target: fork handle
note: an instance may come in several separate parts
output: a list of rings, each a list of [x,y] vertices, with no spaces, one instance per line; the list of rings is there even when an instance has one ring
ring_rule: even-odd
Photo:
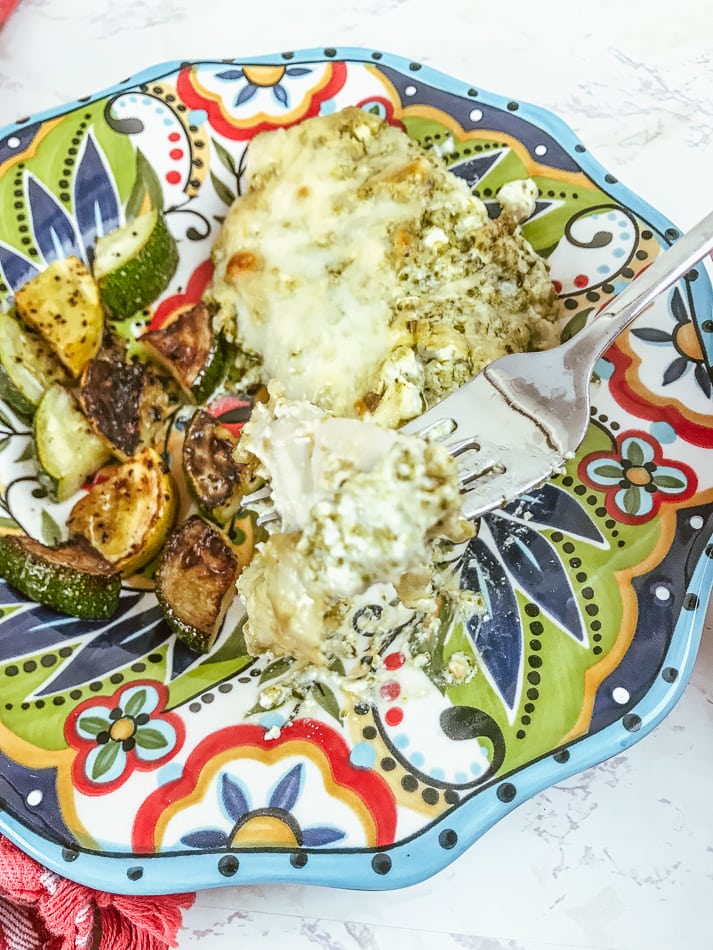
[[[651,265],[614,298],[606,308],[587,326],[562,346],[576,351],[580,360],[585,351],[593,364],[624,329],[653,302],[657,296],[670,287],[713,250],[713,211],[695,225],[673,245],[655,258]]]

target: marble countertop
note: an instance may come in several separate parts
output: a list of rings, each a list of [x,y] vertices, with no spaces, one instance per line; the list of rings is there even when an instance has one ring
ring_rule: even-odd
[[[160,61],[190,58],[238,57],[325,44],[381,49],[407,56],[485,88],[549,108],[573,127],[595,156],[620,179],[684,230],[713,206],[713,60],[709,9],[699,0],[680,0],[662,20],[645,0],[604,0],[589,10],[565,0],[544,0],[538,5],[512,0],[505,8],[472,0],[363,0],[245,3],[223,0],[194,4],[181,1],[23,0],[0,35],[0,123],[77,98]],[[384,950],[398,947],[489,950],[672,950],[705,950],[713,944],[713,816],[709,793],[713,782],[713,615],[709,615],[698,660],[683,697],[663,723],[635,747],[525,802],[446,869],[426,882],[401,891],[371,893],[302,886],[234,886],[202,892],[185,916],[178,947],[217,950],[234,946]]]

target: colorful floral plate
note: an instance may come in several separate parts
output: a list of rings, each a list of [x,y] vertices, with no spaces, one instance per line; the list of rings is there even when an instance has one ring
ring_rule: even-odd
[[[127,588],[113,621],[89,623],[59,616],[0,586],[0,830],[52,869],[79,881],[117,892],[153,893],[268,880],[366,888],[398,887],[424,879],[442,868],[526,797],[629,746],[655,726],[680,696],[696,654],[711,577],[713,494],[711,388],[711,285],[700,267],[655,304],[597,365],[590,432],[575,461],[541,490],[485,518],[460,562],[461,584],[483,594],[488,615],[444,626],[426,663],[405,662],[398,629],[384,651],[373,693],[314,685],[298,695],[284,687],[289,665],[246,656],[239,619],[232,614],[210,656],[194,655],[171,636],[150,593]],[[679,234],[676,229],[600,167],[568,127],[546,111],[485,92],[408,61],[374,51],[326,49],[241,60],[161,65],[94,96],[7,127],[0,135],[0,297],[8,305],[16,288],[55,258],[73,253],[90,260],[95,238],[144,208],[162,206],[180,249],[180,270],[152,316],[155,321],[198,299],[210,276],[209,251],[227,207],[240,188],[245,147],[252,135],[354,103],[401,126],[423,145],[437,149],[497,215],[496,191],[508,179],[532,175],[541,194],[524,232],[551,265],[567,333],[573,333]],[[36,480],[28,428],[5,407],[0,414],[0,504],[3,518],[48,541],[57,540],[66,511],[49,504]],[[467,683],[449,684],[444,672],[456,652],[468,656],[478,672]],[[357,632],[367,628],[374,609],[367,605],[353,618]],[[256,698],[268,688],[267,709]]]

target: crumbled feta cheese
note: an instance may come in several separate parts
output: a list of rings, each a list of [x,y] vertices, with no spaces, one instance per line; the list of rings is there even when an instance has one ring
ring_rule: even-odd
[[[497,193],[497,197],[502,209],[510,214],[517,223],[523,222],[533,214],[538,196],[538,187],[532,179],[523,179],[508,182],[501,187]]]
[[[251,652],[272,651],[276,656],[285,654],[324,664],[324,640],[333,632],[341,614],[334,607],[357,596],[377,582],[393,584],[406,606],[436,609],[431,587],[433,542],[441,538],[460,543],[472,535],[472,526],[461,517],[457,464],[442,446],[354,420],[342,420],[305,405],[304,411],[280,396],[259,408],[244,429],[240,445],[241,456],[253,452],[260,460],[264,475],[277,474],[273,500],[282,521],[282,528],[259,547],[237,583],[247,611],[246,641]],[[289,465],[290,448],[276,432],[287,418],[296,426],[300,468]]]

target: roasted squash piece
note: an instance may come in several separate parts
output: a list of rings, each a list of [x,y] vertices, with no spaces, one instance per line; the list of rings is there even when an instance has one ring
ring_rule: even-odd
[[[143,448],[132,457],[109,472],[105,480],[94,486],[72,509],[67,524],[70,535],[84,537],[125,577],[139,570],[157,555],[174,522],[176,507],[176,490],[171,476],[165,471],[161,457],[154,449]]]
[[[141,335],[140,340],[149,356],[170,372],[182,387],[189,398],[196,402],[204,402],[222,379],[226,368],[225,345],[222,336],[214,331],[212,314],[208,306],[202,302],[178,315],[173,321],[157,330],[150,330]]]
[[[139,362],[125,362],[122,351],[109,347],[101,350],[97,356],[88,362],[82,375],[80,393],[80,401],[87,418],[96,433],[104,437],[121,458],[127,459],[137,450],[140,440],[140,410],[146,372],[144,365]]]
[[[144,365],[144,382],[139,410],[139,445],[156,448],[163,444],[170,423],[177,409],[186,403],[181,390],[173,378],[160,375],[156,367],[149,363]]]
[[[21,532],[3,532],[0,536],[0,575],[27,598],[65,614],[87,620],[109,619],[117,609],[121,585],[120,573],[82,537],[53,547],[45,545]]]
[[[0,397],[7,402],[20,417],[28,420],[32,417],[41,398],[47,388],[54,383],[70,385],[71,378],[50,347],[40,335],[24,326],[13,310],[0,314]]]
[[[204,653],[210,650],[219,632],[226,612],[235,595],[235,583],[240,571],[239,561],[230,544],[220,530],[199,516],[193,515],[172,532],[166,542],[155,575],[156,595],[167,622],[178,638],[194,650]]]
[[[244,492],[243,475],[245,467],[235,460],[234,453],[238,440],[228,429],[223,426],[206,410],[198,409],[194,414],[186,430],[183,446],[183,470],[188,486],[203,512],[220,524],[225,524],[239,509],[242,496]]]
[[[104,326],[104,313],[98,287],[86,266],[76,256],[55,261],[16,292],[15,303],[18,313],[25,323],[39,332],[72,376],[78,379],[87,361],[95,356],[101,345]]]
[[[46,390],[39,403],[33,419],[33,436],[34,448],[40,471],[40,479],[55,501],[64,501],[80,489],[87,479],[98,471],[111,458],[111,453],[104,439],[96,435],[71,392],[58,384],[53,384]]]

